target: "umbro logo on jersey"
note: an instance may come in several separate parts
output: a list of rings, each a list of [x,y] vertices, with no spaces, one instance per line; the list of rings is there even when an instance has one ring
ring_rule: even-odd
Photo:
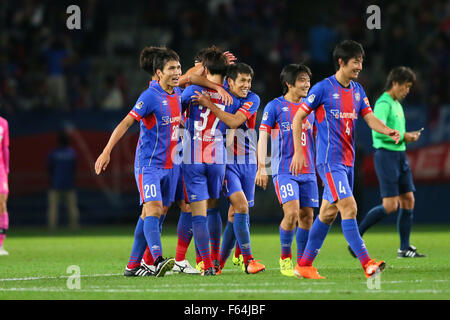
[[[167,100],[163,100],[162,103],[163,105],[167,106],[168,104]]]
[[[196,200],[197,196],[197,195],[192,194],[190,198],[192,200]]]
[[[283,106],[282,111],[287,112],[289,111],[289,108],[288,107],[284,107]]]
[[[339,99],[339,94],[337,93],[335,93],[332,95],[334,99]]]

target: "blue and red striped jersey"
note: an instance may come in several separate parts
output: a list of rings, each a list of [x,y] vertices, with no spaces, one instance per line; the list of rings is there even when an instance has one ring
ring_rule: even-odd
[[[267,103],[265,108],[259,130],[263,130],[271,134],[272,139],[271,158],[272,171],[273,175],[280,174],[290,174],[289,168],[294,154],[293,125],[293,120],[296,113],[299,109],[303,101],[303,99],[298,103],[293,103],[286,100],[283,95]],[[314,127],[314,113],[310,113],[303,123],[301,140],[304,153],[306,157],[307,166],[302,169],[302,174],[315,173],[315,168],[314,159],[315,155],[313,125]]]
[[[222,104],[219,94],[214,90],[196,85],[189,85],[183,92],[181,100],[183,111],[186,111],[185,132],[183,142],[184,147],[183,152],[183,161],[186,163],[207,163],[226,164],[225,137],[228,127],[207,108],[198,104],[192,100],[192,96],[196,95],[195,91],[201,92],[209,94],[212,102],[221,109],[232,114],[232,110],[238,110],[239,99],[233,99],[233,105],[227,106]]]
[[[181,101],[179,88],[174,88],[174,94],[169,94],[163,90],[158,82],[151,81],[148,89],[141,94],[132,110],[128,114],[140,123],[140,133],[136,149],[135,162],[135,167],[140,168],[147,166],[151,166],[168,169],[173,167],[174,154],[179,138],[179,128],[181,117]]]
[[[260,105],[260,97],[255,93],[250,90],[246,98],[239,98],[233,97],[239,101],[237,110],[231,110],[231,113],[241,112],[248,118],[238,129],[234,134],[233,155],[234,163],[248,163],[256,164],[257,135],[255,130],[257,111]]]
[[[312,87],[307,97],[302,103],[301,108],[308,113],[314,110],[316,119],[317,133],[316,147],[317,153],[316,164],[343,164],[347,166],[353,166],[355,157],[354,142],[354,134],[356,122],[359,114],[363,117],[372,111],[371,107],[365,92],[361,85],[357,82],[351,81],[348,88],[343,87],[336,79],[334,75],[319,82]]]

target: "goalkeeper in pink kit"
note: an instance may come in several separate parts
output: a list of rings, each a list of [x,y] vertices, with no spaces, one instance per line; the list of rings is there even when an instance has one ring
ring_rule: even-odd
[[[0,256],[9,254],[4,248],[3,243],[6,237],[6,232],[9,226],[9,221],[8,214],[6,206],[9,190],[8,185],[9,163],[9,132],[8,123],[6,119],[0,117],[0,143],[1,147],[0,154]]]

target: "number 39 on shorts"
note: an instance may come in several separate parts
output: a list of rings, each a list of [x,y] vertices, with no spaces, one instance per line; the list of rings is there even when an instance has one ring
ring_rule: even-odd
[[[282,198],[286,198],[288,196],[292,197],[293,195],[294,197],[294,192],[292,184],[289,183],[285,185],[281,185],[280,189]]]

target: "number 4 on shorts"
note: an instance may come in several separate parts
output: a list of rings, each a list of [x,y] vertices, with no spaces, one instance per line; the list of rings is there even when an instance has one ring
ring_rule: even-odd
[[[346,191],[344,186],[343,186],[341,181],[339,181],[339,193],[344,194],[346,194]]]

